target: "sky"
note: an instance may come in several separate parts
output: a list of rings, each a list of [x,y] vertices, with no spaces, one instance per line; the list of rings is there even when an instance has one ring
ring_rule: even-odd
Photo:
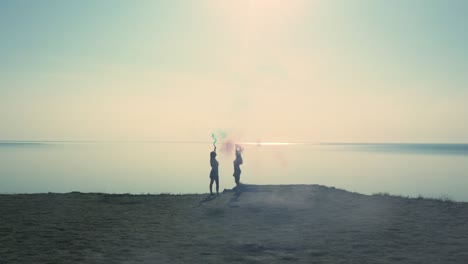
[[[234,140],[280,142],[468,142],[468,31],[468,2],[463,0],[357,0],[353,1],[323,0],[244,0],[228,1],[206,0],[195,1],[185,0],[136,1],[0,0],[0,140],[124,140],[211,141],[211,132],[224,131]]]

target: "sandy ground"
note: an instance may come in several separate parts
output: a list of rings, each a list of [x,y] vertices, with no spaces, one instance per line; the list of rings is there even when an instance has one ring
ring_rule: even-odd
[[[316,185],[295,185],[291,186],[245,186],[240,192],[226,191],[212,200],[206,195],[120,195],[72,193],[60,194],[0,195],[0,263],[468,263],[468,204],[424,199],[412,199],[388,196],[369,196]]]

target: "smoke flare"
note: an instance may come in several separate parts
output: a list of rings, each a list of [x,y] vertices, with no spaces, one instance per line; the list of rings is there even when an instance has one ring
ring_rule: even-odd
[[[214,141],[213,140],[214,151],[216,151],[216,147],[217,139],[214,133],[212,133],[212,137]]]

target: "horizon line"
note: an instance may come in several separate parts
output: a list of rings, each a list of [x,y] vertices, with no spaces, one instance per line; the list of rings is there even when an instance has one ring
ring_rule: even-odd
[[[316,141],[293,141],[289,142],[283,141],[231,141],[229,142],[217,142],[221,145],[230,143],[244,145],[387,145],[410,144],[426,144],[443,145],[454,144],[452,145],[468,144],[468,142],[367,142],[335,141],[337,142],[329,141],[322,141],[324,142]],[[213,144],[212,141],[179,140],[178,140],[0,140],[0,143],[162,143],[185,144]]]

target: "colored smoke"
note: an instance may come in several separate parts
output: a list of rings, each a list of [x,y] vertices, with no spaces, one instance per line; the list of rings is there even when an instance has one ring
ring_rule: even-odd
[[[214,151],[216,151],[216,147],[217,139],[214,133],[212,133],[212,137],[214,141],[213,142]]]

